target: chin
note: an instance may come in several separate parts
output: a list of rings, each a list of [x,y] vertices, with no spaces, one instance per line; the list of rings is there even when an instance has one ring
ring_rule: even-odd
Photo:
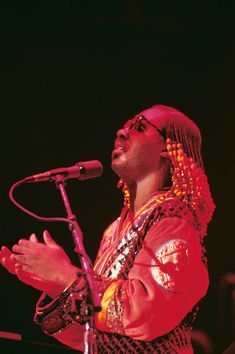
[[[114,159],[112,162],[111,167],[114,172],[116,175],[127,183],[133,180],[132,175],[126,163],[123,162],[125,161],[121,161],[118,159]]]
[[[112,158],[111,166],[112,170],[117,174],[119,175],[118,171],[121,169],[122,164],[119,160],[118,158],[114,158],[113,160]]]

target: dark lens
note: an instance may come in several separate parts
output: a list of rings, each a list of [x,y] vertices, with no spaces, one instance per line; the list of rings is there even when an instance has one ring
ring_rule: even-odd
[[[142,122],[144,121],[143,117],[139,117],[133,120],[129,123],[128,130],[133,130],[133,129],[139,132],[142,132],[145,128],[145,124]]]
[[[145,125],[141,122],[139,122],[135,129],[137,130],[135,131],[142,132],[143,132],[145,128]]]
[[[145,128],[144,120],[143,117],[139,117],[137,121],[137,123],[135,127],[136,131],[141,132],[143,132]]]
[[[133,119],[135,120],[130,121],[128,128],[128,130],[136,129],[136,128],[138,125],[139,124],[138,119]]]

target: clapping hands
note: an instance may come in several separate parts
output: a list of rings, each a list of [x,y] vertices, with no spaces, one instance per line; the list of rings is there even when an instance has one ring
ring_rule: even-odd
[[[43,242],[39,242],[37,237],[34,233],[27,239],[22,239],[10,249],[5,246],[3,246],[0,252],[0,263],[7,269],[9,273],[16,275],[20,281],[35,288],[35,289],[43,291],[53,298],[59,295],[76,276],[78,268],[72,265],[69,258],[61,246],[59,245],[53,240],[48,231],[43,231]]]

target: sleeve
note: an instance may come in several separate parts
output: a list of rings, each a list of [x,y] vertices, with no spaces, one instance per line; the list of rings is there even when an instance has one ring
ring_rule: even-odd
[[[81,325],[77,323],[73,323],[72,325],[64,330],[52,336],[60,342],[68,346],[69,347],[79,351],[84,352],[84,326]]]
[[[176,218],[165,218],[151,228],[146,236],[142,248],[135,259],[134,265],[130,271],[127,280],[116,280],[109,284],[102,296],[102,311],[97,315],[96,325],[99,330],[119,333],[140,340],[150,340],[167,333],[179,324],[196,303],[206,294],[208,286],[208,273],[201,259],[201,248],[197,234],[191,225],[187,221]]]

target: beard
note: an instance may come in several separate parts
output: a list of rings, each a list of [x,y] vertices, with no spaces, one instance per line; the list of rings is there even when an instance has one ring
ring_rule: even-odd
[[[111,165],[112,170],[122,179],[129,185],[137,182],[143,178],[150,172],[151,172],[152,166],[149,164],[145,154],[139,154],[138,158],[130,156],[128,156],[125,154],[113,159]],[[156,169],[156,166],[153,168]]]

